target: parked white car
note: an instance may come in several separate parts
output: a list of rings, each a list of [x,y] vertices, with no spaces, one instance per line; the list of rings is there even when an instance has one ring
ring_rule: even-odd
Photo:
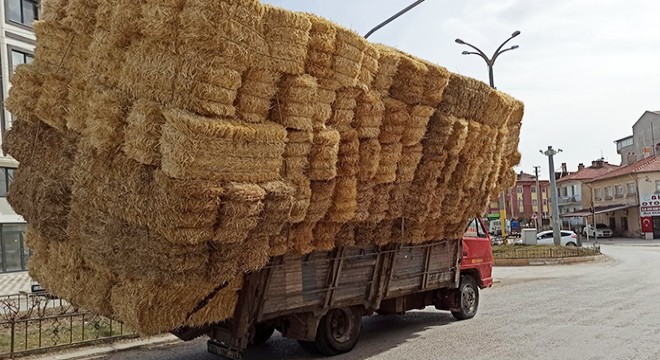
[[[561,246],[578,246],[577,234],[572,231],[560,230],[561,240]],[[553,230],[544,231],[537,234],[537,245],[554,245]]]
[[[594,231],[593,226],[594,225],[588,225],[584,227],[583,231],[583,235],[591,237],[594,237],[596,232],[598,238],[608,237],[612,237],[613,236],[613,232],[609,227],[604,224],[596,224],[596,231]]]

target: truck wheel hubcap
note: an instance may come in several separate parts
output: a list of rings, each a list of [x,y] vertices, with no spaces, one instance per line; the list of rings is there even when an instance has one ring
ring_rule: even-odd
[[[476,306],[476,298],[474,289],[470,286],[466,286],[463,291],[462,294],[462,306],[465,313],[469,313],[473,312]]]
[[[350,319],[350,315],[347,310],[341,309],[336,309],[329,314],[330,319],[329,323],[330,331],[334,340],[339,343],[345,342],[349,340],[352,328],[352,322]]]

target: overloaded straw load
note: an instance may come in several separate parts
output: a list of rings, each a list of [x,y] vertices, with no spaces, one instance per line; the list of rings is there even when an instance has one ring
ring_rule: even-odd
[[[4,140],[4,150],[21,163],[8,195],[11,205],[29,222],[25,240],[34,253],[29,263],[30,275],[54,293],[100,314],[120,319],[145,335],[215,322],[232,317],[244,274],[264,267],[272,255],[301,254],[343,246],[406,244],[461,238],[466,221],[483,210],[490,198],[513,183],[523,104],[478,82],[389,47],[371,44],[358,35],[314,15],[292,12],[261,4],[256,0],[43,0],[43,18],[34,24],[37,40],[34,63],[17,67],[6,106],[18,119]]]

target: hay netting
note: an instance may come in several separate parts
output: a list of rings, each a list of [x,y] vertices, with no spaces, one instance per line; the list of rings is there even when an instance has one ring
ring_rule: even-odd
[[[339,247],[414,243],[460,237],[467,220],[483,211],[488,199],[516,180],[512,169],[520,160],[518,144],[524,108],[520,102],[483,84],[387,46],[370,44],[361,36],[317,16],[293,12],[248,0],[119,0],[113,1],[45,0],[43,15],[34,25],[37,38],[34,62],[16,68],[6,105],[16,120],[3,140],[3,150],[22,164],[13,177],[7,200],[30,224],[26,241],[35,254],[30,261],[30,273],[54,293],[104,315],[115,316],[146,335],[231,318],[244,273],[261,269],[273,256],[307,253]]]

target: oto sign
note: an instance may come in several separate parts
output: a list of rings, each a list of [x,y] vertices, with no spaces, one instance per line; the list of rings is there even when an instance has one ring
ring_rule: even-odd
[[[654,194],[648,195],[644,194],[640,194],[640,216],[645,217],[660,216],[660,195]]]

